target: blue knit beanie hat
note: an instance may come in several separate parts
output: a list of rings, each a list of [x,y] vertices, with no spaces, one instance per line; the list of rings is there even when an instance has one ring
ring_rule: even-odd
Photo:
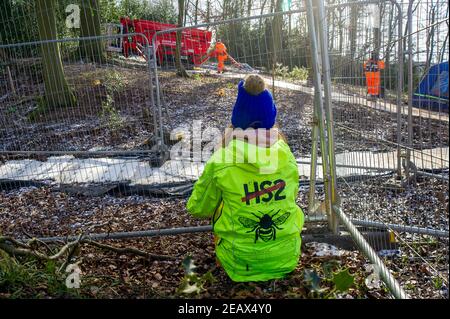
[[[275,123],[277,111],[272,95],[268,90],[264,88],[264,81],[261,77],[252,75],[248,77],[245,82],[241,80],[238,85],[238,95],[233,109],[231,121],[234,127],[243,129],[252,128],[263,128],[268,129],[272,128]],[[253,86],[250,82],[246,83],[248,81],[262,81],[262,86],[260,89],[256,88],[256,91],[248,88]]]

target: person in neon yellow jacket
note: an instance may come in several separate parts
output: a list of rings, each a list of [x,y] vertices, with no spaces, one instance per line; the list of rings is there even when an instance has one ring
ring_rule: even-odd
[[[195,217],[212,217],[215,237],[216,255],[221,265],[232,280],[240,282],[255,281],[264,281],[282,277],[296,268],[300,256],[301,238],[300,234],[303,226],[304,216],[301,208],[296,205],[299,181],[297,163],[284,137],[274,126],[276,115],[276,107],[269,91],[265,88],[264,81],[259,75],[251,75],[238,84],[238,94],[231,121],[233,129],[227,129],[221,145],[213,154],[206,164],[202,175],[196,183],[187,204],[188,211]]]

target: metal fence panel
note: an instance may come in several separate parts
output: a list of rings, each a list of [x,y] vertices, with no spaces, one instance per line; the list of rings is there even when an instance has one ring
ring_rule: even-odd
[[[103,46],[123,35],[111,35],[98,37],[42,41],[19,44],[2,45],[2,70],[0,119],[1,123],[0,152],[7,162],[0,170],[0,179],[33,180],[54,180],[60,183],[97,183],[129,181],[133,184],[152,173],[152,167],[157,165],[161,154],[158,147],[160,120],[154,108],[154,86],[149,62],[142,57],[127,59],[114,52],[102,52],[101,56],[94,56],[88,61],[82,58],[80,48],[82,42],[97,41]],[[43,57],[50,55],[51,45],[55,45],[61,57],[63,78],[45,72],[55,72],[55,68],[47,70]],[[67,81],[68,93],[59,104],[52,105],[51,100],[60,94],[59,90],[65,86],[61,81]],[[148,40],[143,34],[130,34],[126,36],[141,37],[148,49]],[[30,161],[20,162],[24,157]]]
[[[349,29],[343,36],[349,40],[349,60],[340,63],[332,62],[337,58],[330,52],[333,87],[333,104],[335,129],[338,184],[342,210],[358,225],[371,229],[389,230],[392,234],[391,240],[369,240],[372,247],[377,248],[390,259],[386,260],[388,267],[398,268],[398,278],[404,277],[407,272],[421,264],[430,271],[425,275],[401,280],[401,284],[407,288],[407,292],[426,297],[428,293],[424,287],[435,291],[434,296],[439,296],[439,290],[434,287],[434,282],[442,282],[446,287],[448,274],[448,239],[447,202],[448,186],[446,180],[448,176],[448,111],[414,107],[411,102],[411,91],[418,86],[412,79],[419,74],[407,67],[413,62],[421,64],[417,56],[412,59],[406,53],[404,61],[399,51],[411,36],[404,37],[405,33],[415,35],[412,29],[399,29],[396,7],[386,2],[378,10],[381,19],[378,48],[374,39],[377,34],[374,30],[369,18],[373,13],[370,7],[361,7],[357,10],[349,8],[339,13],[347,15],[347,20],[357,27],[356,31]],[[368,93],[366,76],[363,65],[375,49],[379,50],[380,59],[384,61],[384,68],[381,73],[380,96],[372,96]],[[425,241],[432,241],[436,246],[431,254],[424,257],[421,253]],[[425,48],[425,41],[415,40],[415,47],[407,47],[409,52],[419,52]],[[442,14],[448,10],[447,5],[438,1],[434,4],[436,11]],[[416,16],[405,20],[426,23],[426,18],[416,11]],[[436,47],[441,47],[446,36],[442,33]],[[407,12],[407,4],[401,4],[403,20]],[[336,47],[335,38],[331,38],[329,46]],[[406,76],[398,78],[403,65]],[[423,2],[415,5],[425,7],[431,3]],[[356,10],[359,19],[351,19]],[[353,31],[358,35],[352,44]],[[439,60],[435,56],[430,63],[435,63]],[[427,28],[421,32],[431,33],[431,29]],[[425,12],[431,12],[431,8],[426,8]],[[346,164],[342,169],[338,164]],[[354,175],[350,180],[347,174]]]

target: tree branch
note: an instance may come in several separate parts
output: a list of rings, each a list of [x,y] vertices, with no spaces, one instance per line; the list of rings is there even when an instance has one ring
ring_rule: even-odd
[[[55,255],[49,256],[38,251],[29,245],[21,242],[11,237],[7,236],[0,236],[0,249],[2,249],[11,255],[30,256],[34,257],[41,260],[54,260],[58,259],[70,248],[76,245],[78,245],[83,235],[80,235],[77,240],[68,243],[61,248]]]
[[[28,244],[25,244],[11,237],[5,236],[0,236],[0,248],[11,255],[28,256],[47,261],[50,260],[56,260],[62,257],[65,253],[69,251],[66,260],[59,269],[62,270],[69,263],[77,248],[81,244],[87,244],[98,248],[115,252],[121,254],[128,254],[140,256],[150,260],[173,260],[177,258],[176,256],[153,254],[131,247],[116,247],[83,238],[83,234],[80,234],[77,239],[64,245],[57,253],[50,256],[40,252]],[[36,242],[32,240],[28,243]]]

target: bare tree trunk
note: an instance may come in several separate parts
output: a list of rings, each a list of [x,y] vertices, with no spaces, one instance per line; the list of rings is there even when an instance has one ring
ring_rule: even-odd
[[[431,27],[429,29],[427,33],[426,46],[427,51],[426,68],[424,69],[428,70],[431,65],[431,62],[433,57],[434,51],[434,46],[435,48],[434,42],[435,28],[434,23],[436,19],[436,4],[433,5],[433,1],[431,1],[432,8],[431,9],[429,13],[429,16],[428,21],[430,21],[430,23]]]
[[[189,77],[184,67],[181,62],[181,47],[182,33],[181,31],[177,31],[176,36],[176,45],[175,62],[177,71],[177,75],[181,76],[182,77]],[[178,16],[178,27],[182,27],[183,26],[184,14],[184,0],[178,0],[178,5],[179,9]]]
[[[343,40],[344,23],[342,19],[342,14],[343,9],[339,9],[339,20],[338,24],[339,32],[339,53],[342,54],[343,50],[343,44],[344,38]]]
[[[80,13],[80,17],[81,37],[100,36],[101,32],[98,0],[80,0],[81,8]],[[80,54],[83,59],[96,62],[101,63],[105,62],[106,56],[104,48],[101,40],[80,40],[79,43],[80,50]]]
[[[272,21],[272,51],[273,49],[272,58],[272,91],[275,98],[275,72],[277,61],[281,60],[282,52],[282,37],[283,15],[275,15]],[[282,8],[283,0],[276,0],[275,7],[275,12],[281,12]],[[274,4],[272,0],[272,5]]]
[[[261,3],[260,14],[261,16],[264,12],[265,7],[267,0],[264,0],[262,4]],[[259,23],[259,29],[263,28],[262,27],[262,18],[260,18]]]
[[[392,49],[395,44],[392,41],[394,31],[393,20],[394,14],[394,10],[389,10],[388,23],[388,38],[386,46],[385,55],[384,57],[386,70],[390,70],[391,53]],[[385,86],[390,88],[391,86],[392,81],[390,77],[387,77],[388,84]]]
[[[282,35],[283,17],[282,15],[278,15],[273,18],[272,25],[272,41],[273,45],[272,47],[273,51],[272,60],[272,67],[274,70],[278,59],[281,58],[282,44]],[[282,8],[283,0],[276,0],[275,7],[275,12],[281,12]]]
[[[446,52],[448,56],[448,49],[447,44],[449,37],[449,33],[447,32],[445,39],[443,43],[439,57],[439,61],[441,62],[444,61],[445,57]],[[447,28],[449,27],[447,22]]]
[[[195,0],[194,16],[194,24],[197,25],[198,23],[198,8],[199,0]]]
[[[208,22],[209,24],[210,20],[211,10],[210,6],[211,6],[210,4],[210,0],[207,0],[206,6],[207,4],[206,15],[206,22]]]
[[[330,30],[329,38],[328,36],[329,42],[329,47],[330,53],[334,48],[334,36],[336,27],[335,24],[335,10],[329,10],[328,15],[328,25],[330,25],[329,32]],[[329,1],[329,5],[331,5],[335,3],[335,1],[333,0],[334,1]]]
[[[2,1],[2,3],[0,6],[2,19],[0,19],[0,44],[5,44],[14,43],[14,40],[17,35],[17,30],[16,32],[12,32],[11,24],[11,20],[5,17],[13,17],[12,8],[13,4],[11,0]],[[0,58],[9,57],[11,54],[10,49],[0,49]]]
[[[189,0],[186,1],[188,2],[185,2],[183,10],[184,10],[183,19],[183,24],[181,25],[185,26],[187,23],[187,12],[189,5]]]
[[[42,69],[45,87],[45,106],[51,109],[67,106],[72,106],[76,105],[76,98],[72,91],[69,87],[65,77],[62,63],[59,45],[58,43],[46,43],[40,45],[42,60]],[[57,38],[55,10],[55,4],[54,0],[36,0],[36,11],[38,30],[40,40],[53,40]]]
[[[231,0],[224,0],[223,3],[223,13],[222,11],[223,16],[223,20],[226,20],[228,18],[229,10],[229,1]]]
[[[404,29],[403,40],[403,44],[404,52],[408,51],[407,50],[408,29],[410,21],[408,20],[410,19],[406,19],[406,23]],[[416,1],[416,5],[415,6],[412,10],[412,14],[413,16],[416,10],[417,10],[418,6],[420,3],[420,1]],[[407,63],[406,59],[404,60],[405,64]],[[408,72],[405,72],[405,76],[407,73]],[[406,81],[405,83],[407,83]]]
[[[359,10],[358,6],[352,6],[350,9],[350,26],[349,30],[350,46],[350,56],[352,59],[354,58],[356,53],[357,33],[357,22],[358,18]],[[351,2],[355,2],[354,0]]]
[[[239,51],[241,48],[236,45],[238,37],[239,29],[239,25],[237,24],[231,24],[229,27],[229,45],[228,49],[230,49],[232,46],[236,52],[235,52],[239,57]],[[242,12],[243,16],[243,13],[242,8],[244,7],[239,4],[243,4],[236,0],[233,2],[231,2],[230,9],[230,14],[229,18],[238,18]]]
[[[379,20],[379,25],[374,25],[373,31],[374,51],[376,58],[379,59],[381,43],[381,31],[380,29],[382,24],[381,17],[382,16],[376,17],[377,20]],[[381,14],[381,8],[377,8],[380,9],[376,11],[377,14]]]

